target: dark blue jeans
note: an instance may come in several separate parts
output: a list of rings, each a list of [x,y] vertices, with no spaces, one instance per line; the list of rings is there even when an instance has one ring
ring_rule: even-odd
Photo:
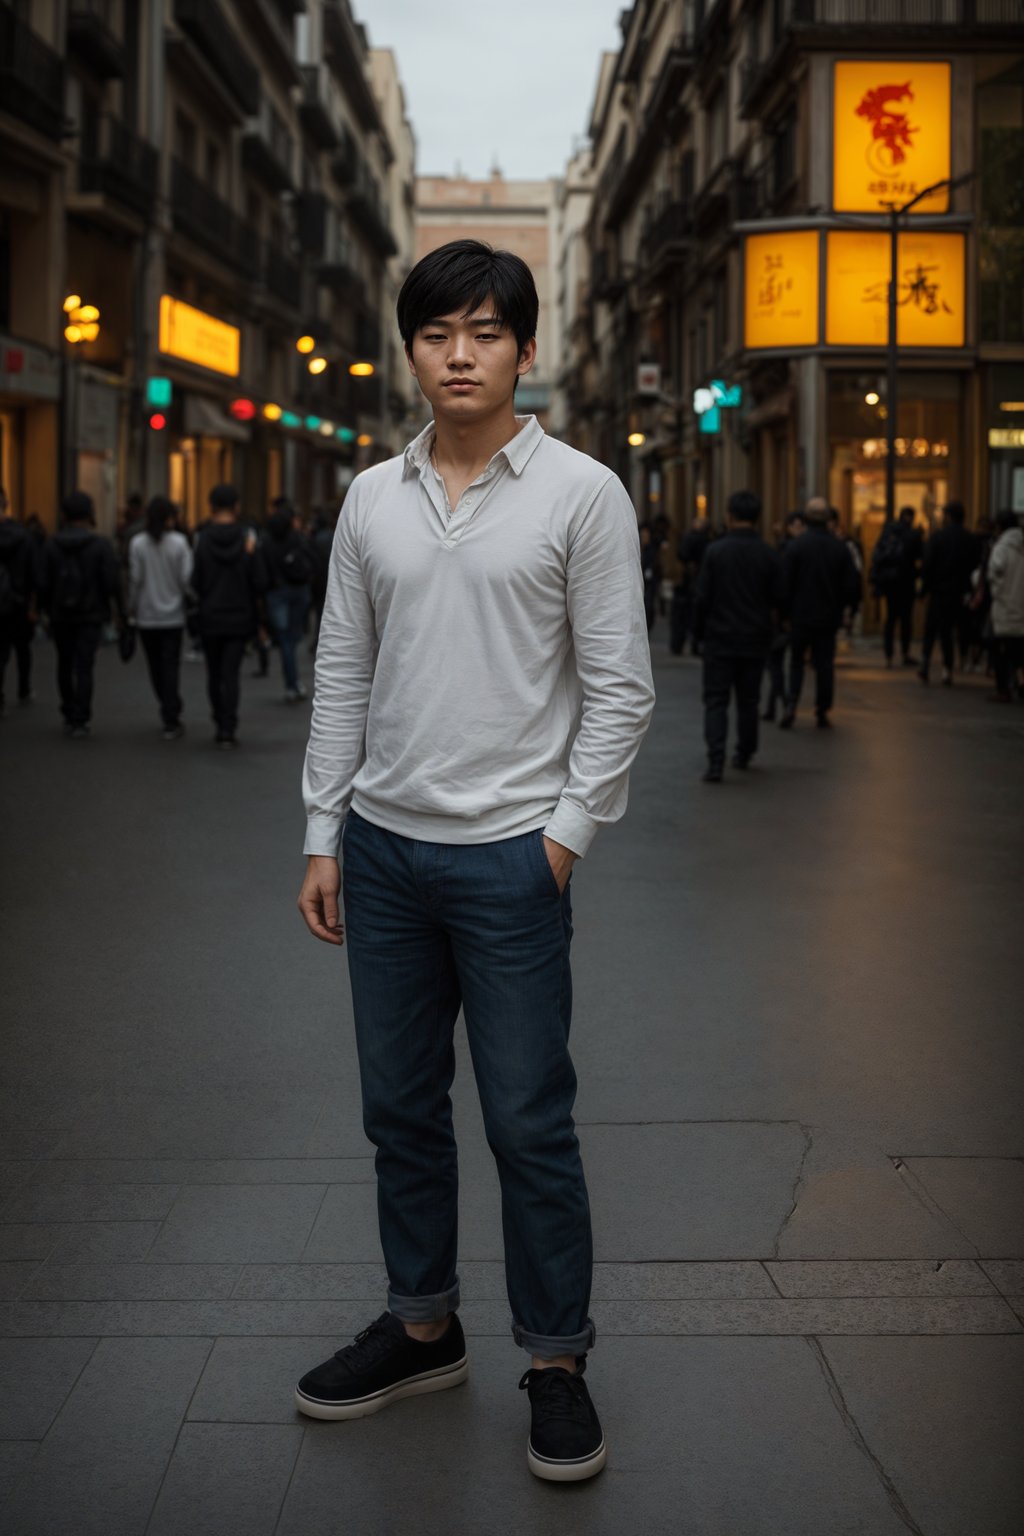
[[[304,635],[310,601],[310,591],[307,585],[276,588],[267,593],[266,602],[269,621],[280,650],[285,687],[290,691],[295,690],[299,685],[297,649]]]
[[[568,888],[560,896],[538,830],[503,841],[472,845],[439,844],[399,837],[350,812],[343,838],[343,896],[366,1136],[375,1144],[380,1234],[388,1275],[388,1308],[405,1322],[439,1320],[458,1307],[457,1244],[458,1169],[449,1092],[455,1073],[453,1029],[462,1006],[487,1136],[500,1178],[507,1287],[516,1342],[540,1359],[586,1352],[596,1336],[588,1314],[592,1273],[592,1243],[589,1204],[572,1113],[577,1081],[567,1046],[571,1013],[571,908]]]

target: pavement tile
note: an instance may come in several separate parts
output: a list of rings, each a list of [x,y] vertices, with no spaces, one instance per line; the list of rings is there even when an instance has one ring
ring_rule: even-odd
[[[75,1123],[77,1118],[95,1104],[97,1096],[96,1089],[72,1089],[52,1081],[24,1083],[18,1086],[0,1089],[0,1122],[9,1136],[17,1132],[47,1132],[60,1138]]]
[[[203,1185],[182,1187],[147,1258],[153,1262],[204,1263],[257,1262],[294,1262],[300,1258],[324,1199],[324,1185]]]
[[[128,1183],[197,1185],[202,1184],[271,1184],[284,1183],[317,1184],[367,1181],[375,1178],[373,1158],[308,1158],[274,1159],[253,1157],[229,1159],[152,1158],[148,1159],[55,1159],[37,1164],[33,1176],[33,1183]]]
[[[994,1295],[997,1289],[973,1260],[947,1260],[943,1261],[897,1261],[878,1263],[862,1262],[766,1262],[765,1267],[782,1294],[789,1297],[969,1296]]]
[[[332,1081],[327,1084],[327,1094],[315,1124],[311,1130],[304,1148],[304,1155],[311,1158],[330,1158],[365,1157],[372,1154],[372,1147],[363,1131],[360,1087],[357,1074],[354,1070],[351,1076],[341,1081]]]
[[[51,1254],[64,1227],[40,1223],[12,1224],[0,1223],[0,1261],[43,1260]]]
[[[212,1344],[204,1338],[102,1339],[33,1460],[22,1475],[5,1513],[9,1529],[25,1536],[142,1536],[175,1444],[178,1429]]]
[[[272,1536],[302,1441],[301,1425],[212,1424],[186,1423],[182,1429],[145,1536]]]
[[[265,1337],[218,1337],[188,1410],[188,1420],[205,1421],[294,1424],[298,1417],[294,1403],[294,1386],[301,1375],[326,1359],[354,1337],[354,1330],[313,1336]],[[370,1311],[366,1311],[362,1327],[371,1320]]]
[[[988,1259],[981,1261],[980,1266],[1001,1293],[1005,1295],[1024,1293],[1024,1260],[998,1260]]]
[[[59,1144],[60,1132],[33,1129],[25,1126],[12,1126],[4,1124],[0,1129],[0,1159],[40,1159],[50,1157]]]
[[[116,1263],[112,1264],[64,1263],[50,1261],[37,1267],[34,1275],[27,1279],[20,1294],[29,1300],[112,1300],[223,1299],[231,1296],[241,1271],[241,1265]]]
[[[983,1257],[1024,1258],[1024,1158],[949,1158],[906,1158],[906,1165],[931,1197]]]
[[[37,1261],[5,1261],[0,1263],[0,1301],[8,1301],[17,1299],[35,1271],[40,1267]]]
[[[245,1267],[234,1293],[237,1298],[354,1299],[371,1299],[382,1306],[387,1287],[387,1277],[383,1264],[303,1264],[292,1265],[249,1265]]]
[[[775,1258],[787,1260],[822,1260],[943,1259],[975,1257],[972,1247],[951,1223],[932,1213],[913,1195],[894,1167],[839,1170],[811,1177],[799,1187],[796,1207],[781,1233]]]
[[[177,1190],[175,1186],[134,1184],[93,1185],[65,1184],[33,1184],[19,1190],[7,1203],[2,1214],[2,1221],[19,1223],[30,1222],[159,1220],[165,1217],[173,1204]]]
[[[304,1263],[382,1263],[377,1219],[376,1188],[374,1184],[329,1186],[315,1223],[300,1257]]]
[[[65,1225],[55,1229],[61,1233],[50,1257],[59,1262],[108,1263],[140,1261],[145,1258],[161,1228],[160,1221],[103,1222],[97,1221]]]
[[[955,1338],[828,1339],[820,1345],[841,1387],[846,1405],[872,1452],[883,1465],[921,1529],[932,1536],[1016,1536],[1024,1527],[1024,1398],[1024,1339]]]
[[[454,1531],[509,1536],[558,1530],[560,1536],[619,1536],[635,1530],[654,1536],[803,1536],[907,1536],[877,1479],[835,1412],[814,1356],[802,1341],[762,1340],[610,1341],[587,1373],[609,1445],[608,1469],[598,1478],[569,1490],[534,1480],[524,1464],[529,1411],[515,1384],[521,1352],[489,1339],[474,1350],[467,1385],[431,1397],[429,1405],[411,1398],[380,1416],[342,1425],[310,1423],[278,1527],[278,1536],[337,1536],[340,1506],[348,1529],[371,1534],[405,1530],[411,1510],[420,1536],[449,1536]]]
[[[99,1159],[112,1157],[145,1158],[161,1157],[194,1158],[301,1157],[325,1095],[319,1088],[276,1092],[244,1083],[201,1092],[169,1092],[165,1089],[140,1089],[104,1095],[103,1101],[77,1119],[60,1146],[60,1156]]]
[[[42,1440],[96,1347],[95,1338],[57,1338],[13,1339],[0,1339],[0,1440]]]
[[[4,1503],[10,1496],[19,1478],[36,1454],[38,1449],[38,1442],[29,1440],[0,1441],[0,1514]]]

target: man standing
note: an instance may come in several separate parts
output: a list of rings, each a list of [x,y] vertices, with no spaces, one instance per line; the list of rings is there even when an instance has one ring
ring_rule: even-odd
[[[71,491],[63,500],[63,528],[45,545],[40,580],[41,598],[47,611],[58,660],[58,685],[65,732],[73,740],[90,735],[95,661],[104,625],[110,619],[112,602],[121,610],[116,555],[111,541],[95,533],[93,500],[85,491]]]
[[[896,631],[899,630],[901,654],[904,666],[915,664],[911,651],[917,571],[922,551],[921,531],[914,527],[914,507],[906,506],[900,509],[898,518],[888,522],[882,529],[872,555],[870,577],[876,596],[885,606],[883,645],[887,668],[891,668],[894,656]]]
[[[782,729],[793,726],[803,684],[805,660],[809,650],[816,673],[815,716],[819,727],[827,728],[834,697],[834,669],[836,637],[846,610],[857,602],[861,582],[847,547],[828,532],[829,506],[824,498],[816,497],[808,501],[805,515],[806,531],[789,546],[783,558],[785,605],[791,629],[790,675],[786,709],[779,722]]]
[[[710,544],[704,558],[697,592],[694,633],[702,645],[706,744],[709,762],[703,781],[716,784],[722,782],[727,738],[729,698],[735,692],[737,717],[737,744],[732,766],[747,769],[758,748],[758,712],[761,681],[781,600],[781,562],[777,553],[761,540],[755,528],[761,516],[760,498],[748,491],[737,491],[728,500],[726,537]]]
[[[980,559],[977,541],[965,528],[965,509],[960,501],[951,501],[945,506],[942,526],[930,536],[925,548],[922,572],[922,595],[928,599],[921,664],[918,675],[922,683],[928,684],[931,657],[937,638],[941,648],[943,664],[942,682],[946,687],[952,686],[955,637],[971,587],[973,572]]]
[[[365,1130],[375,1144],[380,1230],[389,1283],[386,1313],[298,1384],[296,1405],[314,1418],[348,1419],[376,1411],[400,1396],[453,1386],[467,1374],[457,1271],[457,1161],[449,1092],[454,1073],[453,1026],[462,1006],[488,1138],[501,1182],[506,1278],[515,1339],[533,1359],[521,1382],[533,1407],[527,1464],[538,1477],[566,1482],[594,1476],[606,1462],[603,1435],[582,1374],[596,1332],[589,1315],[592,1251],[588,1198],[572,1116],[576,1082],[570,1054],[570,871],[600,828],[625,812],[628,773],[654,707],[634,510],[619,480],[601,464],[546,436],[534,417],[516,417],[513,390],[535,361],[538,299],[531,272],[519,257],[464,239],[436,250],[416,264],[398,298],[398,323],[407,359],[435,418],[403,454],[356,477],[339,518],[318,647],[312,725],[304,776],[309,863],[298,906],[315,937],[340,945],[338,852],[344,826],[344,902]]]
[[[261,567],[257,559],[255,534],[243,528],[238,521],[238,492],[232,484],[216,485],[210,492],[211,519],[201,532],[196,547],[192,583],[199,605],[199,624],[207,670],[208,694],[216,729],[215,742],[220,749],[231,749],[238,746],[237,732],[240,689],[239,676],[247,640],[257,628],[257,600],[262,588]]]

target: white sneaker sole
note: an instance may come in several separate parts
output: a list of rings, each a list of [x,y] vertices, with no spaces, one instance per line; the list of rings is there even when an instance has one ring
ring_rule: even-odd
[[[462,1360],[448,1367],[410,1378],[363,1398],[344,1401],[324,1401],[311,1398],[296,1388],[294,1405],[306,1416],[329,1421],[351,1420],[371,1415],[402,1398],[443,1390],[464,1383],[468,1376],[468,1359],[464,1356]]]
[[[559,1482],[568,1482],[588,1479],[596,1475],[604,1468],[607,1458],[606,1446],[603,1439],[599,1449],[588,1457],[575,1460],[557,1461],[536,1456],[528,1439],[527,1458],[529,1470],[540,1479]]]

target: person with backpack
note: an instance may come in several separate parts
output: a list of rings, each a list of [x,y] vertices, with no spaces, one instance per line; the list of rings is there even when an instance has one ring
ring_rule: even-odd
[[[887,669],[893,665],[896,632],[899,628],[903,666],[915,665],[911,650],[917,569],[922,555],[922,538],[920,530],[914,528],[914,507],[904,506],[896,519],[891,519],[884,525],[872,555],[870,577],[876,598],[885,605],[883,645]]]
[[[70,738],[81,739],[90,735],[95,661],[104,626],[110,620],[112,604],[120,611],[117,559],[112,542],[95,531],[93,499],[83,491],[71,491],[63,500],[63,528],[45,545],[40,574],[40,593],[57,653],[57,680],[65,732]]]
[[[1016,514],[1008,509],[997,513],[996,524],[998,535],[988,562],[987,578],[992,600],[993,661],[996,679],[996,693],[991,696],[994,702],[1011,703],[1015,689],[1023,697],[1022,670],[1024,666],[1024,531]]]
[[[834,696],[836,636],[847,611],[853,607],[860,595],[861,581],[848,549],[828,531],[829,505],[822,496],[809,499],[805,511],[806,531],[789,546],[783,558],[785,609],[790,625],[791,638],[789,678],[785,709],[778,724],[782,730],[793,728],[802,689],[808,651],[816,674],[815,713],[818,728],[829,728]]]
[[[945,505],[942,526],[930,536],[925,551],[922,572],[922,595],[928,599],[925,623],[922,660],[917,676],[923,684],[928,685],[931,656],[937,639],[940,645],[943,664],[942,681],[946,687],[952,686],[953,679],[955,635],[965,606],[972,592],[973,574],[978,562],[977,540],[965,527],[965,508],[961,502],[954,500]]]
[[[215,485],[209,496],[211,515],[196,544],[192,583],[198,601],[199,627],[207,669],[208,694],[216,730],[215,745],[224,749],[236,748],[240,687],[240,672],[247,642],[258,626],[258,602],[264,583],[254,534],[240,525],[238,518],[239,494],[232,484]]]
[[[15,651],[18,664],[18,702],[27,702],[31,697],[30,669],[31,651],[25,660],[24,630],[31,627],[29,612],[33,586],[33,555],[31,539],[26,529],[8,515],[8,501],[5,490],[0,486],[0,717],[4,710],[4,681],[11,650]]]
[[[267,584],[265,604],[271,630],[280,650],[286,701],[295,702],[307,696],[298,674],[298,649],[305,631],[311,599],[311,585],[314,573],[314,561],[308,541],[296,525],[294,509],[286,497],[275,499],[261,548]]]
[[[154,496],[146,509],[146,527],[131,538],[128,555],[129,575],[129,613],[135,621],[155,694],[160,707],[164,740],[177,740],[185,733],[181,720],[180,669],[185,620],[185,600],[194,561],[186,537],[175,529],[177,506],[165,496]]]

